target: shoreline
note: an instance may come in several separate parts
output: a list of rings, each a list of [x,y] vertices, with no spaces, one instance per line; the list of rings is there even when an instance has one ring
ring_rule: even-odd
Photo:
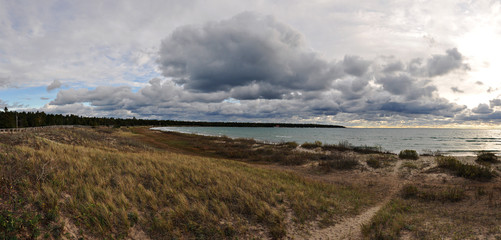
[[[347,144],[353,147],[367,147],[380,148],[382,152],[397,154],[401,151],[409,149],[417,151],[420,155],[425,156],[438,156],[471,157],[475,157],[478,153],[483,152],[490,152],[494,153],[499,156],[501,156],[501,150],[478,150],[474,149],[470,150],[460,149],[455,150],[423,149],[414,149],[411,147],[405,147],[407,148],[389,150],[384,148],[382,148],[380,144],[370,145],[356,145],[351,143],[347,140],[341,140],[335,143],[327,142],[323,142],[321,143],[330,145],[343,144]],[[254,137],[247,137],[231,136],[224,134],[217,134],[196,132],[187,130],[177,129],[175,128],[182,128],[184,127],[172,126],[167,127],[153,127],[149,129],[164,132],[174,132],[186,134],[191,134],[203,136],[208,137],[227,137],[233,139],[251,139],[261,143],[272,144],[278,144],[286,142],[294,142],[300,145],[304,143],[313,142],[317,142],[319,139],[310,139],[310,141],[298,142],[300,141],[294,141],[293,137],[289,136],[275,136],[282,138],[279,140],[265,140]],[[199,128],[189,126],[187,128]],[[220,128],[219,126],[214,128]],[[239,128],[237,127],[231,127],[234,128]],[[204,128],[203,126],[200,128]]]

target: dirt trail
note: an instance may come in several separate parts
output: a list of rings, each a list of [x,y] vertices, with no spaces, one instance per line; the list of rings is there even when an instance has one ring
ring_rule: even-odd
[[[390,193],[384,200],[375,206],[358,215],[357,216],[345,219],[341,222],[331,227],[310,232],[310,235],[306,238],[311,239],[325,240],[348,239],[362,239],[361,226],[366,223],[368,223],[375,214],[402,188],[403,184],[398,180],[398,176],[399,170],[402,164],[402,160],[398,160],[395,165],[391,174],[395,179],[396,184],[391,187]]]

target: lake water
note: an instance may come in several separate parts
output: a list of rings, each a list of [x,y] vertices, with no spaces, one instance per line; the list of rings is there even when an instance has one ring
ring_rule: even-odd
[[[426,129],[420,128],[416,129],[394,128],[396,129],[386,128],[284,128],[256,128],[234,127],[160,127],[155,129],[165,131],[171,131],[204,135],[219,136],[227,136],[233,138],[251,138],[262,141],[269,142],[284,142],[293,141],[299,143],[319,141],[325,144],[336,144],[346,141],[355,146],[379,146],[388,151],[395,153],[405,149],[412,149],[422,153],[426,153],[430,151],[439,151],[446,155],[463,156],[474,155],[479,151],[490,151],[500,155],[501,153],[501,130],[453,129]]]

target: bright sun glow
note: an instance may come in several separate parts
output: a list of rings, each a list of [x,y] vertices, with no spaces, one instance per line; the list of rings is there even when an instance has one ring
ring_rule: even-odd
[[[467,59],[471,69],[467,80],[471,83],[474,82],[481,82],[484,84],[470,89],[465,89],[465,95],[457,99],[457,103],[466,105],[471,108],[476,106],[480,103],[487,103],[491,100],[498,97],[501,92],[501,87],[500,83],[501,77],[501,30],[495,21],[486,21],[478,24],[474,29],[463,36],[457,41],[458,47]]]

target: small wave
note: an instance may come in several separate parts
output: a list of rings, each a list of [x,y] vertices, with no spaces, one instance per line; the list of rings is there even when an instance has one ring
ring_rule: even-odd
[[[292,136],[282,136],[278,135],[274,137],[281,138],[292,138]]]
[[[482,139],[478,138],[480,139],[468,139],[464,142],[480,142],[478,143],[487,142],[501,142],[501,139],[495,138],[491,139],[491,138],[486,139]]]

